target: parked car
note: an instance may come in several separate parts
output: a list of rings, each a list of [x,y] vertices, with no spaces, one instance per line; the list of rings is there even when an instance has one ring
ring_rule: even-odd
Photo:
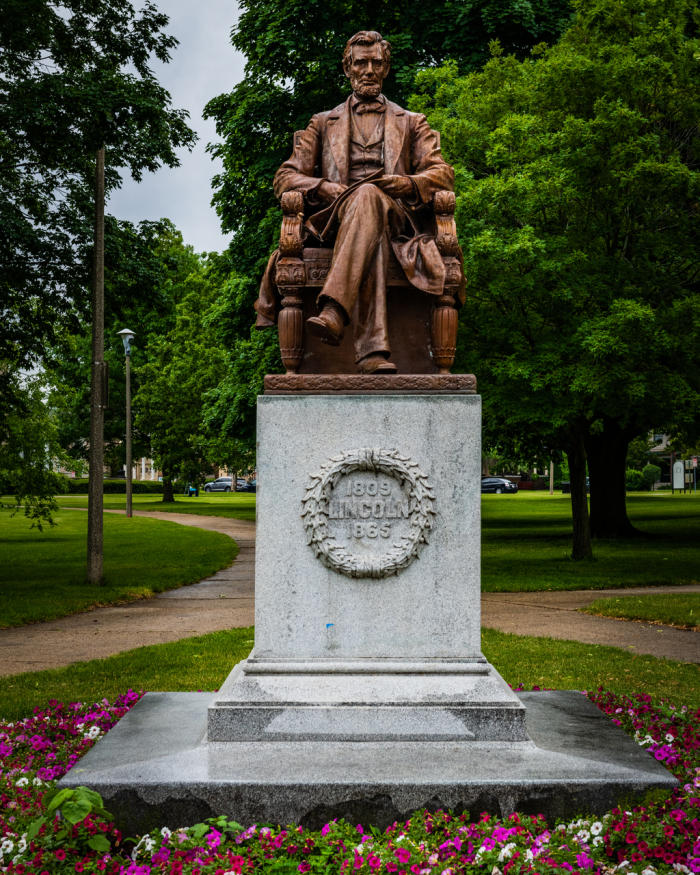
[[[513,494],[518,492],[518,485],[505,478],[497,477],[484,477],[481,482],[481,493]]]
[[[236,482],[236,491],[241,492],[256,492],[256,480],[252,480],[248,481],[243,478],[238,478]]]
[[[229,476],[223,476],[225,477],[220,477],[213,481],[205,483],[204,488],[204,492],[212,492],[216,491],[231,492],[233,488],[233,478]]]

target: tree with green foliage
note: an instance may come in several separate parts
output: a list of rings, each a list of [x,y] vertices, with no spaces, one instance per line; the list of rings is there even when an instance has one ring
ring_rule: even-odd
[[[137,334],[132,353],[134,392],[138,387],[138,368],[147,361],[150,347],[174,328],[176,304],[185,293],[187,276],[200,269],[200,260],[190,247],[184,245],[180,232],[168,221],[132,223],[107,217],[105,265],[105,356],[109,369],[109,404],[104,416],[105,462],[113,471],[124,464],[125,410],[125,368],[123,346],[117,332],[125,327],[131,327]],[[82,326],[79,331],[64,331],[45,353],[47,379],[51,386],[51,403],[59,412],[59,441],[66,452],[76,461],[87,460],[89,440],[90,408],[90,326]],[[134,428],[134,457],[151,453],[147,436]]]
[[[697,256],[700,180],[700,74],[697,6],[693,0],[574,0],[575,19],[557,44],[521,60],[492,45],[493,56],[482,71],[462,78],[455,64],[419,74],[412,109],[425,112],[443,135],[443,150],[457,168],[457,221],[465,256],[470,297],[462,311],[458,367],[478,373],[489,433],[530,440],[534,446],[559,446],[568,452],[576,524],[585,529],[585,462],[590,474],[592,534],[602,537],[632,533],[625,506],[625,458],[629,440],[647,429],[682,420],[689,429],[697,429],[700,394],[700,273]]]
[[[46,402],[46,387],[41,379],[34,375],[18,379],[12,390],[16,402],[0,421],[0,495],[12,495],[16,509],[22,508],[25,517],[41,531],[44,522],[54,525],[52,514],[59,509],[54,495],[65,491],[65,478],[55,470],[65,458],[58,439],[57,414]]]
[[[152,457],[163,473],[163,502],[173,502],[173,481],[178,477],[188,482],[199,483],[211,467],[211,443],[203,425],[203,407],[207,394],[217,387],[224,374],[225,350],[211,338],[215,331],[211,316],[212,306],[218,294],[220,281],[216,256],[208,259],[199,259],[192,271],[182,282],[177,294],[173,327],[165,334],[150,337],[145,352],[148,361],[135,367],[138,388],[133,399],[136,426],[149,438]]]
[[[66,320],[75,327],[77,318],[86,316],[92,222],[93,157],[100,146],[106,146],[106,191],[120,186],[120,171],[128,170],[135,179],[163,165],[177,166],[176,148],[193,144],[195,136],[186,123],[186,111],[171,109],[169,93],[157,82],[149,66],[152,57],[166,62],[177,41],[161,31],[169,19],[148,1],[138,14],[127,0],[66,0],[59,6],[49,0],[7,0],[0,23],[0,157],[0,222],[1,306],[0,358],[12,371],[40,360],[44,344]]]
[[[392,43],[392,72],[383,87],[388,97],[404,104],[411,92],[416,71],[452,58],[462,72],[473,69],[487,60],[489,39],[498,38],[507,49],[522,58],[535,43],[554,40],[570,20],[570,0],[453,0],[416,3],[405,0],[383,5],[361,0],[303,3],[298,0],[242,0],[240,17],[232,33],[232,45],[246,56],[245,78],[229,93],[218,96],[208,103],[205,114],[214,119],[222,142],[209,148],[222,161],[223,171],[214,178],[214,200],[225,231],[234,232],[231,250],[237,276],[228,296],[234,309],[226,315],[232,352],[230,366],[210,415],[239,445],[239,460],[254,451],[255,397],[261,389],[263,374],[282,368],[273,331],[251,335],[252,306],[269,253],[275,248],[279,236],[281,215],[271,187],[275,170],[291,153],[293,132],[306,126],[314,113],[334,107],[348,96],[341,60],[345,43],[353,33],[371,26]]]
[[[186,111],[172,109],[168,92],[160,86],[149,66],[153,57],[166,62],[177,41],[162,31],[169,19],[148,1],[138,13],[127,0],[65,0],[60,5],[48,0],[6,0],[0,24],[0,227],[0,405],[6,411],[22,409],[22,397],[16,393],[18,371],[41,364],[46,345],[52,343],[64,326],[77,331],[80,321],[88,317],[90,252],[94,217],[95,156],[106,149],[106,192],[118,187],[123,169],[139,180],[144,171],[178,164],[176,148],[193,144],[195,136],[186,123]]]

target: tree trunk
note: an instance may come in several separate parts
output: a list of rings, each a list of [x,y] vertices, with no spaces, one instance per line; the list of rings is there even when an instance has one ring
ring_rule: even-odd
[[[162,501],[165,503],[172,503],[176,500],[174,498],[172,477],[164,474],[163,477],[163,497]]]
[[[582,436],[574,434],[566,450],[569,466],[570,478],[573,537],[571,559],[576,560],[592,559],[593,557],[586,485],[586,457],[584,444]]]
[[[625,481],[627,452],[630,438],[627,433],[611,420],[604,422],[603,432],[593,435],[587,435],[585,441],[589,469],[591,505],[590,514],[591,535],[597,538],[612,538],[633,536],[639,533],[632,525],[627,515],[626,506],[626,485]]]

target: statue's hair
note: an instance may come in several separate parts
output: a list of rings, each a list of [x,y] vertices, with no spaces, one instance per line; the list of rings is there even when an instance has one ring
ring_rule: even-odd
[[[390,64],[391,54],[391,47],[389,42],[382,38],[381,34],[375,31],[360,31],[353,35],[346,44],[343,56],[343,70],[347,73],[352,62],[352,47],[358,45],[371,46],[376,44],[380,45],[384,62],[388,69]]]

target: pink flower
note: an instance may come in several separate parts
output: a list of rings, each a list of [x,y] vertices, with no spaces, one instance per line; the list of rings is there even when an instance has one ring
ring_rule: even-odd
[[[400,863],[408,863],[410,859],[411,854],[407,849],[403,848],[396,848],[393,852],[395,856]]]

